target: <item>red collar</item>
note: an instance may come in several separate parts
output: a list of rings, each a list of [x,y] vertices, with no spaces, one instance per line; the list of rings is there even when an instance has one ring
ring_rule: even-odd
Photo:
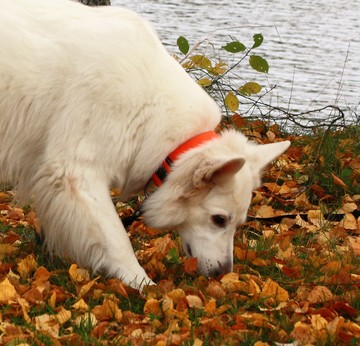
[[[180,155],[212,139],[220,137],[219,135],[213,131],[208,131],[195,136],[183,143],[167,156],[155,173],[152,175],[152,179],[155,185],[158,187],[162,184],[167,176],[171,171],[171,167],[174,162],[178,159]]]

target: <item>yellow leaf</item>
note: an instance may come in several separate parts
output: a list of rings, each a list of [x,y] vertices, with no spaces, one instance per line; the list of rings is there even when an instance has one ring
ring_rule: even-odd
[[[258,83],[254,82],[249,82],[247,83],[241,87],[240,87],[238,91],[243,94],[246,95],[250,96],[252,94],[256,94],[260,92],[262,88]]]
[[[16,247],[10,244],[0,244],[0,260],[5,257],[13,255],[19,252],[19,248]]]
[[[85,269],[79,268],[78,267],[76,264],[72,264],[69,269],[69,274],[72,281],[77,283],[81,283],[81,282],[90,280],[90,276],[89,272]]]
[[[261,291],[260,287],[259,286],[253,279],[249,279],[248,284],[248,291],[250,296],[259,294]]]
[[[54,291],[51,296],[48,300],[48,305],[53,309],[57,308],[56,307],[56,298],[57,296],[55,291]]]
[[[186,299],[188,303],[189,307],[202,308],[203,306],[203,304],[199,296],[193,295],[188,295],[187,294]]]
[[[66,308],[61,307],[59,312],[55,315],[56,319],[60,325],[61,325],[68,321],[71,317],[71,313],[70,311],[65,309]]]
[[[98,323],[96,316],[92,313],[91,312],[87,312],[82,315],[78,316],[74,321],[74,323],[75,325],[84,327],[91,326],[93,327],[94,326]]]
[[[212,81],[208,78],[202,78],[198,80],[197,79],[197,83],[200,85],[204,87],[207,87],[211,85],[212,83]]]
[[[79,297],[80,298],[86,295],[91,289],[96,282],[100,277],[97,277],[81,287],[78,295]]]
[[[86,311],[90,308],[89,307],[87,303],[81,298],[81,299],[72,305],[72,306],[75,310]]]
[[[222,62],[218,62],[211,71],[213,75],[219,75],[225,73],[227,70],[227,64]]]
[[[210,60],[206,57],[202,55],[195,55],[191,57],[190,58],[194,65],[204,69],[210,69],[212,66],[212,64]]]
[[[27,312],[30,310],[30,305],[26,300],[22,298],[18,298],[17,301],[21,307],[22,308],[23,316],[25,321],[30,324],[31,323],[31,319],[28,314]]]
[[[25,258],[21,260],[18,264],[17,269],[22,279],[27,278],[37,269],[38,265],[33,256],[34,255],[30,255]]]
[[[316,331],[320,331],[325,329],[328,323],[327,320],[320,315],[318,314],[313,314],[315,315],[311,315],[311,324],[315,332]]]
[[[35,328],[39,331],[45,332],[55,338],[59,338],[59,332],[60,326],[56,319],[54,315],[44,314],[43,315],[37,316],[34,318],[35,324]]]
[[[225,285],[229,283],[234,281],[238,281],[239,279],[239,274],[238,274],[234,272],[231,272],[226,274],[220,279],[221,283]]]
[[[168,297],[172,300],[174,304],[177,304],[180,299],[185,297],[185,293],[182,289],[178,288],[179,289],[175,289],[167,293]]]
[[[276,140],[276,135],[270,130],[269,129],[266,133],[266,135],[270,141],[270,142],[274,142],[275,138]]]
[[[174,304],[172,299],[166,294],[163,298],[162,305],[162,309],[166,317],[170,317],[173,315],[174,309]]]
[[[284,289],[277,283],[269,278],[266,281],[262,290],[262,296],[265,298],[270,298],[270,300],[275,300],[275,302],[284,302],[288,300],[289,298],[288,292]]]
[[[225,104],[227,108],[234,112],[238,109],[239,105],[239,103],[238,99],[234,93],[230,91],[226,96],[225,99]]]
[[[343,226],[345,229],[352,230],[357,230],[358,228],[357,222],[355,216],[351,213],[345,213],[344,217],[342,221],[343,222]]]
[[[270,346],[269,343],[260,341],[258,341],[254,343],[254,346]]]
[[[351,203],[346,203],[342,205],[342,206],[338,211],[338,213],[350,213],[354,212],[357,208],[357,204],[354,202],[349,202]]]
[[[193,346],[202,346],[203,345],[203,341],[197,338],[194,340]]]
[[[349,246],[349,247],[355,256],[360,256],[360,240],[358,237],[354,237],[348,236],[345,240],[344,245]]]

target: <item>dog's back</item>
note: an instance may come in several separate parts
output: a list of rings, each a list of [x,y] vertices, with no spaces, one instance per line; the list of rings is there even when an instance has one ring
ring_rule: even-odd
[[[124,171],[136,154],[139,162],[149,162],[149,166],[141,168],[151,172],[167,153],[188,137],[205,128],[212,129],[220,119],[219,111],[213,102],[186,74],[164,49],[150,25],[133,12],[118,8],[91,8],[66,0],[0,0],[0,93],[0,180],[16,179],[19,183],[19,191],[26,199],[30,195],[38,169],[49,160],[66,161],[91,161],[107,170],[106,174],[125,190],[142,187],[144,177],[139,183],[125,181]],[[175,126],[182,129],[177,136],[168,135],[169,129]],[[158,143],[162,145],[163,150],[154,150]],[[197,124],[188,125],[190,119],[195,119]],[[139,172],[139,167],[134,167],[134,173]],[[133,176],[127,169],[128,176]]]

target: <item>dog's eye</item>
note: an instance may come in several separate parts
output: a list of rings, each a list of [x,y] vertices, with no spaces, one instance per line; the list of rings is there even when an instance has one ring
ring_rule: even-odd
[[[226,226],[227,222],[227,217],[223,215],[213,215],[211,218],[212,222],[217,226],[221,228],[224,228]]]

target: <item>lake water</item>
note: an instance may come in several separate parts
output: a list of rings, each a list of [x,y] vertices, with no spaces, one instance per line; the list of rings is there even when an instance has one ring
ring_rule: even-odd
[[[214,44],[216,51],[225,61],[231,61],[227,52],[217,50],[224,44],[231,41],[230,35],[242,42],[248,47],[252,45],[252,34],[262,33],[265,41],[256,51],[267,59],[271,68],[267,75],[251,72],[246,63],[241,64],[237,72],[239,78],[254,79],[269,90],[276,85],[275,89],[267,96],[272,106],[280,106],[295,112],[302,112],[331,104],[346,110],[346,116],[349,121],[360,120],[359,108],[360,96],[360,0],[304,0],[300,1],[286,0],[192,0],[112,0],[114,6],[123,6],[134,10],[152,22],[169,52],[179,54],[175,41],[181,35],[186,37],[192,46],[207,38]],[[213,52],[213,46],[204,44],[203,48],[209,57]]]

